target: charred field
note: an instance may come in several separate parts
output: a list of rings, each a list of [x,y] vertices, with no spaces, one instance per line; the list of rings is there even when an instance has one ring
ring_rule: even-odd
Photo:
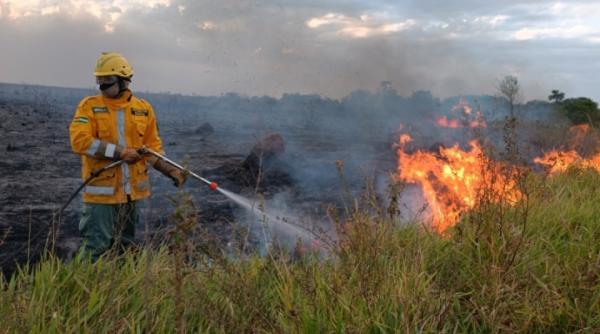
[[[285,94],[280,98],[239,96],[197,97],[168,94],[139,94],[154,104],[166,155],[231,192],[252,200],[268,214],[322,238],[305,246],[294,233],[267,227],[279,224],[250,214],[224,196],[190,179],[180,192],[158,173],[152,173],[153,197],[142,204],[142,221],[136,232],[140,249],[91,263],[75,255],[81,241],[77,227],[82,200],[73,201],[60,220],[56,237],[49,233],[58,222],[53,215],[80,183],[79,158],[70,151],[67,128],[78,100],[92,91],[36,86],[0,84],[0,147],[5,158],[0,161],[0,262],[5,275],[0,277],[0,320],[11,330],[172,332],[178,330],[228,332],[596,332],[600,327],[600,174],[599,134],[594,125],[573,125],[551,102],[535,101],[513,105],[500,96],[468,96],[439,99],[424,91],[404,97],[388,87],[372,93],[359,91],[337,101],[316,95]]]
[[[313,107],[307,105],[319,99],[315,96],[301,97],[282,108],[299,108],[298,114],[274,120],[255,108],[263,108],[273,101],[243,101],[242,97],[234,96],[187,102],[185,97],[155,94],[160,132],[164,148],[170,158],[183,163],[192,170],[216,182],[224,189],[253,198],[257,206],[266,201],[273,202],[275,211],[293,214],[293,210],[321,221],[326,219],[326,205],[339,203],[341,198],[340,181],[337,176],[336,161],[346,160],[353,169],[347,177],[354,183],[375,171],[361,168],[372,168],[371,162],[378,161],[379,174],[383,174],[383,166],[391,170],[394,164],[393,138],[369,138],[352,146],[345,145],[353,140],[352,129],[335,133],[319,128]],[[2,190],[0,226],[2,232],[1,261],[4,274],[13,273],[17,264],[36,263],[43,252],[51,246],[60,258],[71,259],[81,243],[78,228],[81,205],[81,194],[72,202],[61,217],[57,217],[57,212],[81,182],[79,157],[70,151],[68,128],[79,97],[95,92],[34,86],[2,85],[0,107],[2,138],[0,144],[7,157],[2,163]],[[265,242],[258,234],[255,219],[219,193],[211,191],[192,179],[183,191],[195,198],[200,234],[223,249],[242,234],[246,244],[256,252]],[[142,225],[136,228],[139,244],[156,245],[167,239],[177,189],[164,177],[152,169],[153,197],[142,202]],[[229,103],[245,103],[243,112]],[[220,104],[212,111],[209,104]],[[51,237],[53,228],[57,229],[56,235]],[[359,156],[352,150],[360,148]],[[350,190],[360,191],[361,185]]]

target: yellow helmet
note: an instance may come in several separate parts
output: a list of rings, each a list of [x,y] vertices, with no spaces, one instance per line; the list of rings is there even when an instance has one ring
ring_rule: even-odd
[[[133,69],[125,57],[123,57],[120,53],[114,52],[103,52],[97,61],[95,67],[94,76],[108,76],[115,75],[120,77],[129,78],[133,77]]]

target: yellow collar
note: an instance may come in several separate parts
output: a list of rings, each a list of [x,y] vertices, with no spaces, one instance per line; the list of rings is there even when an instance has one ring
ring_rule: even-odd
[[[107,104],[115,106],[121,106],[125,104],[129,103],[133,95],[131,90],[127,89],[121,94],[121,96],[117,98],[109,98],[102,96],[104,103]]]

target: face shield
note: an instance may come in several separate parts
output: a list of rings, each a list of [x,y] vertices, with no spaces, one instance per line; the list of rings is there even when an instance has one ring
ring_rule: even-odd
[[[102,91],[109,89],[112,86],[119,81],[119,77],[112,75],[114,76],[100,76],[96,77],[96,82],[99,86]]]
[[[118,83],[119,85],[119,91],[124,91],[127,87],[126,82],[131,82],[131,78],[125,78],[113,75],[109,76],[100,76],[96,77],[96,81],[102,91],[106,90],[113,86],[114,84]]]

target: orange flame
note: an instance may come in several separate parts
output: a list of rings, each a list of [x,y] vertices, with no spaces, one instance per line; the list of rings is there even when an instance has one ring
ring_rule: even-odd
[[[457,104],[452,107],[452,111],[456,111],[462,109],[462,111],[466,114],[471,114],[472,112],[472,108],[464,97],[460,97],[458,104]]]
[[[541,157],[534,158],[534,162],[543,166],[547,170],[549,174],[555,174],[563,172],[567,170],[569,166],[573,165],[582,159],[580,155],[576,151],[572,150],[568,151],[560,151],[554,150],[549,152],[548,152]]]
[[[490,188],[492,194],[497,194],[497,201],[507,194],[510,199],[515,200],[519,195],[518,191],[513,191],[515,182],[502,171],[502,166],[498,163],[493,162],[484,155],[481,146],[475,141],[470,141],[470,150],[466,151],[455,145],[449,148],[440,148],[438,153],[419,151],[408,153],[401,147],[397,150],[398,158],[398,178],[407,182],[417,184],[421,187],[433,215],[433,227],[441,233],[458,222],[462,213],[472,208],[477,204],[482,190]]]
[[[586,141],[590,141],[596,147],[598,143],[598,138],[597,133],[591,133],[592,130],[588,124],[574,125],[569,130],[570,138],[562,150],[554,150],[547,152],[542,156],[534,159],[534,162],[544,167],[547,172],[552,175],[564,172],[573,165],[582,168],[592,168],[600,173],[600,152],[588,158],[583,156],[578,153],[577,149],[581,147]]]
[[[455,128],[460,128],[461,126],[458,121],[459,120],[450,120],[445,116],[441,116],[443,117],[439,117],[436,121],[436,124],[441,127],[448,128],[452,128],[457,129]]]
[[[411,141],[412,141],[412,137],[410,135],[406,134],[401,134],[399,140],[400,145],[404,145]]]
[[[543,166],[549,174],[554,175],[564,172],[572,166],[577,166],[583,168],[592,168],[600,172],[600,153],[588,159],[581,157],[575,150],[563,151],[554,150],[546,153],[541,157],[534,158],[534,162]]]
[[[458,115],[458,119],[450,119],[446,116],[442,116],[436,119],[435,124],[440,127],[456,129],[461,128],[486,128],[487,124],[483,118],[480,111],[476,112],[475,119],[473,119],[473,110],[464,97],[461,97],[458,103],[451,108],[452,112],[456,112],[460,111],[460,114]]]
[[[472,128],[487,128],[487,123],[480,117],[474,120],[468,121],[464,120],[462,124],[459,120],[453,119],[448,119],[445,115],[436,119],[436,125],[440,127],[447,128],[451,128],[455,129],[467,127]]]
[[[487,124],[480,112],[478,110],[477,115],[477,116],[475,120],[471,121],[470,126],[472,128],[487,128]]]

